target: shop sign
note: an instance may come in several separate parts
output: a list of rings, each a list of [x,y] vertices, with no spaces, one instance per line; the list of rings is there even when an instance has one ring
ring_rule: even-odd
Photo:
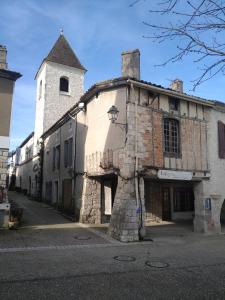
[[[193,175],[193,173],[191,172],[178,171],[166,170],[158,170],[158,178],[160,179],[177,180],[191,180]]]

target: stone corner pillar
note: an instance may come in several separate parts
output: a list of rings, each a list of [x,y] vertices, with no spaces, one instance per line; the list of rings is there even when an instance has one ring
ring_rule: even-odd
[[[115,198],[113,208],[112,214],[108,231],[109,235],[118,240],[122,242],[130,242],[139,241],[139,224],[140,226],[139,217],[139,212],[137,208],[137,204],[135,194],[135,183],[134,179],[128,180],[123,179],[119,177],[118,180],[118,184]]]
[[[82,196],[82,206],[80,212],[80,222],[83,223],[100,224],[101,222],[101,185],[100,181],[90,178],[86,177],[85,176],[84,181]]]

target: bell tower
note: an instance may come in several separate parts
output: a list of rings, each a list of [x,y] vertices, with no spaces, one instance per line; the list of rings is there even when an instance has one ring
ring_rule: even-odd
[[[82,65],[72,49],[61,31],[61,33],[59,37],[51,50],[40,66],[35,78],[37,82],[36,109],[35,126],[34,146],[36,146],[38,140],[42,134],[46,131],[70,109],[74,105],[78,102],[84,91],[84,75],[86,70]],[[34,148],[34,155],[36,152]]]

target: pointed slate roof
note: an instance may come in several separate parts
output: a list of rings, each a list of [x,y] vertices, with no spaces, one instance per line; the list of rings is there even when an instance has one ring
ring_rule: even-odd
[[[63,34],[60,34],[59,38],[58,39],[51,50],[48,55],[44,60],[44,61],[48,61],[53,62],[72,67],[80,69],[86,71],[86,70],[80,62],[79,60],[70,46]]]

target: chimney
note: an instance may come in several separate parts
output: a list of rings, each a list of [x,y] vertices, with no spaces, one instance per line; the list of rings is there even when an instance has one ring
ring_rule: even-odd
[[[131,77],[139,80],[140,78],[140,52],[137,48],[136,50],[126,51],[127,52],[122,52],[122,76],[125,77]]]
[[[183,93],[183,81],[179,79],[176,79],[172,81],[170,85],[170,88],[175,91],[182,93]]]
[[[0,69],[7,69],[7,67],[8,69],[6,60],[7,54],[7,50],[5,46],[0,45]]]

